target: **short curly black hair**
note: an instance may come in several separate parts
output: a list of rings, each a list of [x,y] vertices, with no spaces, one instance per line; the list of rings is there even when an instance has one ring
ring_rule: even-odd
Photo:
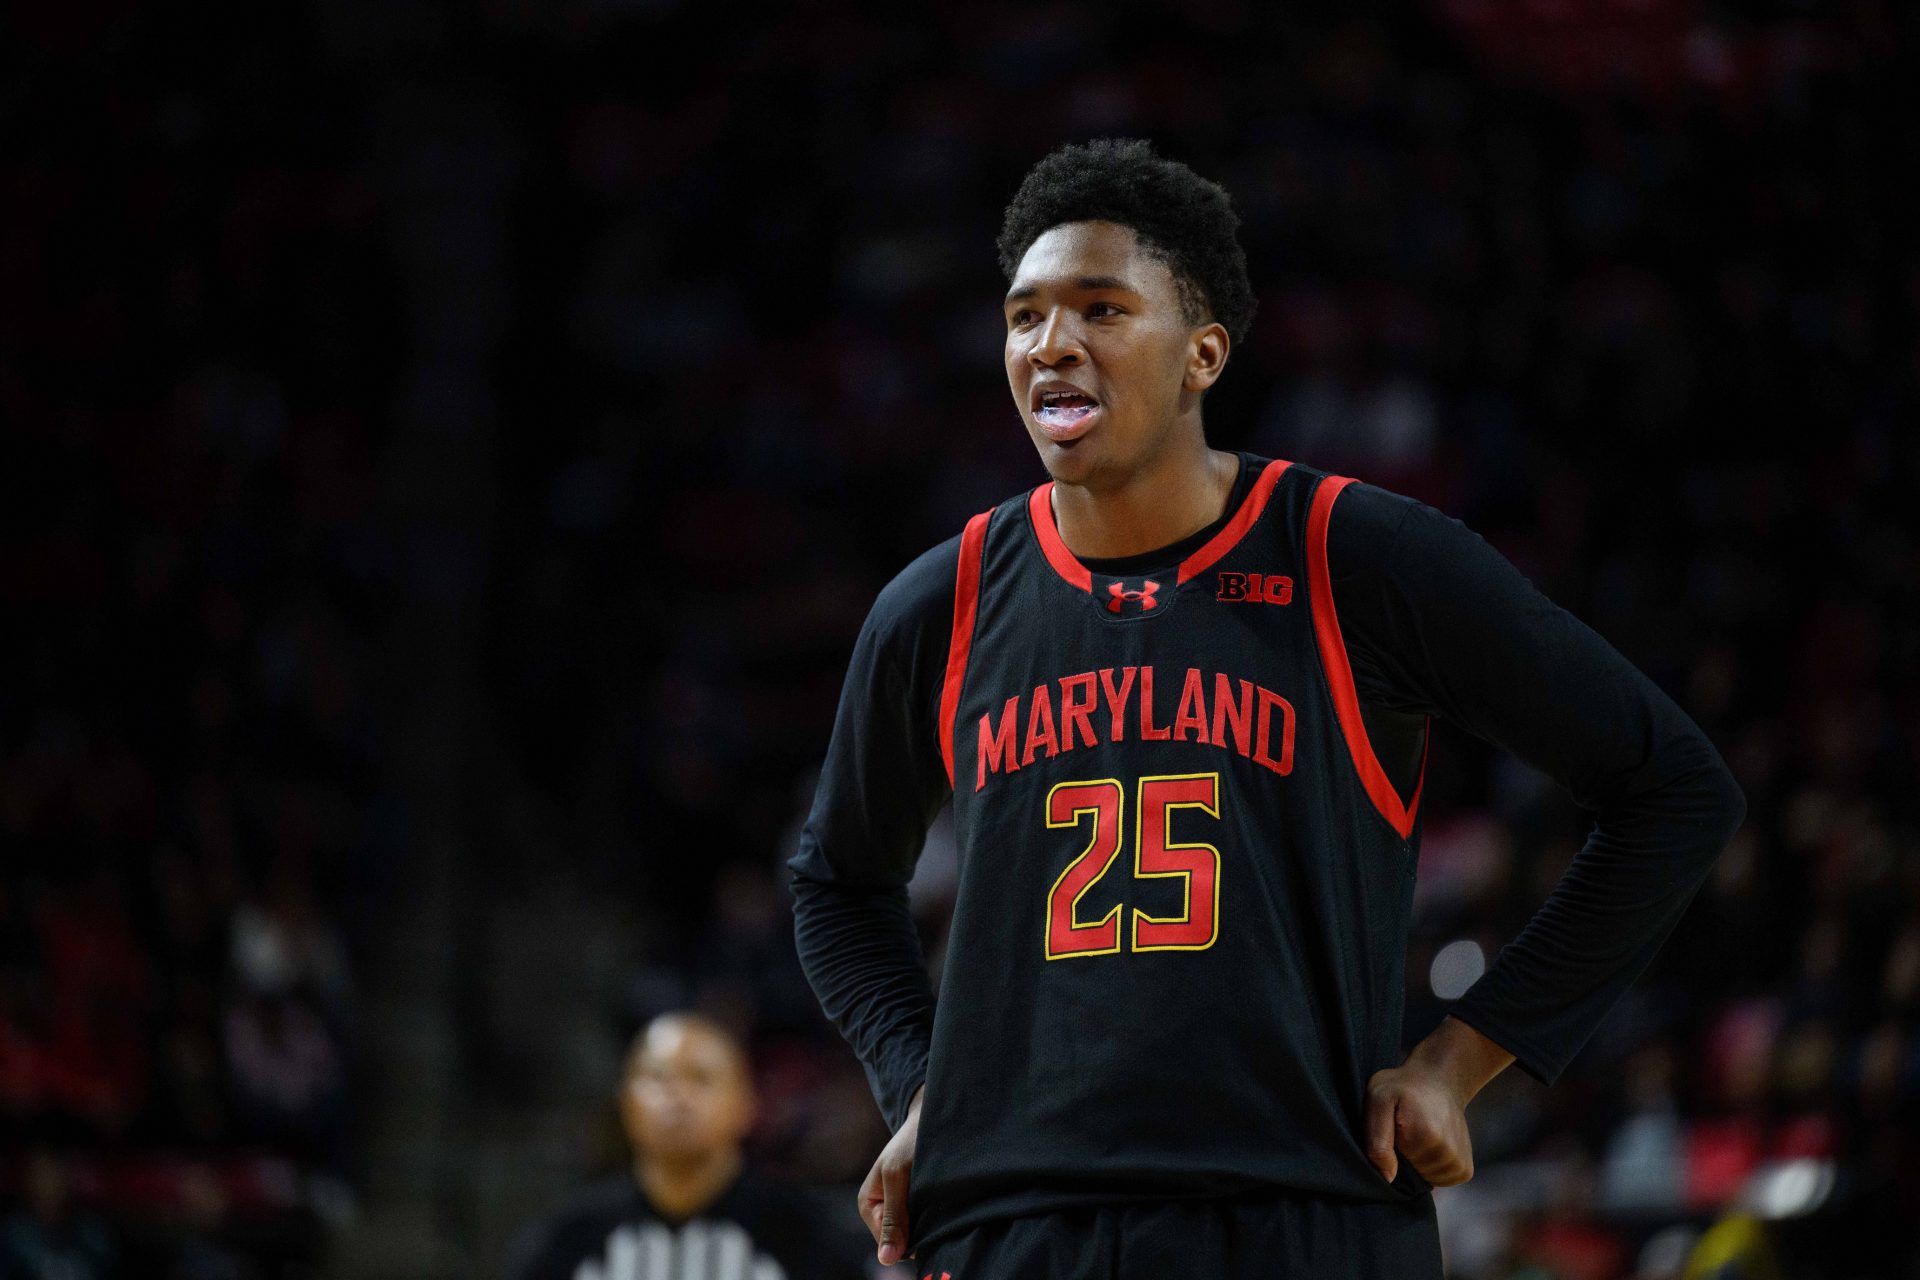
[[[1183,164],[1157,155],[1148,140],[1107,138],[1062,146],[1042,159],[1028,172],[1006,210],[997,246],[1001,268],[1010,282],[1024,254],[1043,233],[1063,223],[1094,220],[1110,221],[1131,227],[1143,248],[1168,266],[1178,286],[1185,318],[1194,325],[1211,318],[1225,327],[1234,344],[1244,339],[1257,308],[1238,234],[1239,220],[1227,191]]]

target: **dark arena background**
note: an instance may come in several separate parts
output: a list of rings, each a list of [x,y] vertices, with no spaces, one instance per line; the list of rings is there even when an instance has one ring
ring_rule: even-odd
[[[1920,667],[1920,206],[1920,9],[1894,1],[1452,0],[1397,4],[801,4],[785,14],[684,0],[148,5],[79,0],[9,7],[0,28],[0,1277],[494,1277],[519,1227],[627,1157],[611,1101],[628,1037],[658,1010],[701,1007],[746,1037],[762,1104],[750,1158],[817,1191],[821,1215],[863,1240],[853,1194],[887,1136],[858,1063],[822,1017],[795,959],[785,873],[856,632],[877,588],[976,511],[1043,478],[1004,382],[994,233],[1021,173],[1064,140],[1137,135],[1227,186],[1240,212],[1261,314],[1206,411],[1212,441],[1355,474],[1459,516],[1668,690],[1717,742],[1747,792],[1749,817],[1660,957],[1552,1090],[1509,1070],[1471,1106],[1478,1175],[1437,1197],[1450,1275],[1469,1280],[1920,1277]],[[1409,1039],[1427,1031],[1545,895],[1587,830],[1566,796],[1492,747],[1445,730],[1433,746],[1407,994]],[[936,824],[912,899],[936,971],[954,875],[951,835]],[[34,1260],[49,1234],[71,1243],[57,1272]]]

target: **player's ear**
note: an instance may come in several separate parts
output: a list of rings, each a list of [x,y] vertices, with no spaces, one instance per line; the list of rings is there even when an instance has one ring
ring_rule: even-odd
[[[1224,370],[1231,347],[1231,340],[1225,328],[1217,322],[1210,322],[1193,331],[1189,341],[1185,374],[1183,378],[1183,391],[1203,392],[1210,388]]]

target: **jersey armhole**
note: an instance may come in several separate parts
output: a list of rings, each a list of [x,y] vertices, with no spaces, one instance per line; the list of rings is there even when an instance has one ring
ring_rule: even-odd
[[[1333,506],[1342,490],[1354,481],[1351,477],[1328,475],[1317,486],[1309,510],[1307,536],[1307,568],[1310,584],[1310,605],[1317,647],[1342,734],[1354,766],[1373,806],[1403,840],[1410,839],[1417,816],[1431,742],[1431,717],[1427,720],[1420,770],[1411,798],[1403,801],[1379,761],[1368,736],[1334,602],[1327,552],[1328,530]]]
[[[962,536],[956,571],[953,619],[940,705],[938,733],[940,753],[951,788],[955,779],[953,729],[974,633],[986,528],[995,507],[970,518]]]

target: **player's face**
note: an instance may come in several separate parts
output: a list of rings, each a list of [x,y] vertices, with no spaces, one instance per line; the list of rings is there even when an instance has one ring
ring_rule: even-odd
[[[630,1058],[619,1103],[629,1139],[638,1150],[666,1159],[698,1157],[741,1142],[752,1125],[752,1091],[744,1067],[732,1045],[714,1031],[699,1024],[664,1019],[652,1025]]]
[[[1178,288],[1169,267],[1142,249],[1132,229],[1112,222],[1088,221],[1058,225],[1037,238],[1021,260],[1005,302],[1005,361],[1010,388],[1028,431],[1051,475],[1060,482],[1097,486],[1131,477],[1179,435],[1183,411],[1197,410],[1197,398],[1217,376],[1224,362],[1227,339],[1223,327],[1211,322],[1193,326],[1183,315]]]

